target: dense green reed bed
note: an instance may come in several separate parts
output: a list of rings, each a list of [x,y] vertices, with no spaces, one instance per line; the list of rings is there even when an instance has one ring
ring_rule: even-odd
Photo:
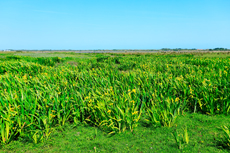
[[[97,127],[102,131],[110,135],[114,135],[127,131],[133,132],[143,124],[152,127],[175,127],[178,117],[182,116],[186,113],[192,114],[193,113],[204,114],[209,116],[222,115],[228,117],[230,108],[230,77],[229,73],[230,59],[226,58],[194,56],[194,54],[91,54],[89,58],[85,58],[67,57],[63,58],[55,57],[39,57],[5,56],[0,59],[0,116],[1,134],[0,144],[5,145],[14,140],[23,139],[36,143],[42,142],[50,138],[56,127],[63,127],[67,124],[75,125],[84,124]],[[183,145],[189,145],[189,127],[183,127],[183,135],[173,132],[175,143],[180,150]],[[230,142],[230,137],[228,129],[228,122],[224,125],[219,125],[226,136],[223,143],[227,148]]]

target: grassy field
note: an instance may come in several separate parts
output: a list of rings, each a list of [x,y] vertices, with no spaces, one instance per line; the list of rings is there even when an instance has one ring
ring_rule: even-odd
[[[228,152],[230,140],[229,125],[230,93],[230,82],[229,68],[230,64],[229,53],[192,53],[182,54],[176,53],[134,54],[87,54],[65,53],[35,53],[13,52],[11,53],[0,53],[0,129],[0,135],[1,151],[6,152],[65,152],[151,152]]]

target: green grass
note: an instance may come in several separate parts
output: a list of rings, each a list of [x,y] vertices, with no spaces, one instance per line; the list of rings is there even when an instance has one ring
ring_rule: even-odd
[[[169,152],[188,151],[199,152],[210,152],[228,151],[230,139],[229,128],[230,90],[230,59],[213,54],[212,58],[199,54],[192,53],[188,54],[161,53],[151,54],[102,54],[46,53],[38,55],[31,53],[17,53],[4,54],[0,60],[0,142],[3,151],[16,151],[12,148],[28,147],[27,151],[47,152],[78,151],[86,152],[90,151],[121,152]],[[80,132],[85,133],[81,135],[70,134]]]
[[[14,141],[10,144],[1,148],[2,152],[94,152],[94,146],[97,152],[182,152],[229,152],[223,143],[223,137],[224,133],[220,125],[226,125],[226,123],[230,123],[229,117],[223,116],[210,116],[199,114],[190,114],[186,113],[184,116],[180,116],[174,126],[170,128],[168,127],[155,128],[151,126],[147,127],[143,125],[135,129],[134,132],[127,131],[123,133],[110,136],[99,129],[94,127],[79,125],[75,126],[71,125],[66,125],[63,129],[57,128],[50,138],[43,142],[38,144],[34,144],[29,141],[22,140]],[[183,134],[183,129],[186,125],[188,129],[189,143],[184,145],[182,149],[178,149],[172,133],[177,130],[179,134]]]

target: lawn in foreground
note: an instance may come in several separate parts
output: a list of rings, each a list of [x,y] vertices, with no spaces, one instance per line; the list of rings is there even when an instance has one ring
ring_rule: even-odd
[[[178,117],[177,121],[173,127],[161,127],[155,128],[151,126],[147,127],[144,125],[137,127],[134,132],[126,131],[126,132],[114,135],[109,135],[105,133],[97,128],[88,126],[79,125],[75,125],[71,124],[61,128],[56,127],[51,137],[43,142],[38,144],[34,144],[30,141],[23,139],[14,141],[8,145],[1,148],[1,152],[144,152],[192,152],[226,152],[230,151],[224,146],[227,145],[223,143],[223,138],[224,134],[221,128],[222,125],[229,125],[230,121],[230,118],[222,115],[218,116],[210,116],[199,114],[191,114],[187,113],[183,115]],[[186,126],[188,130],[189,143],[183,145],[181,149],[179,149],[174,138],[172,133],[176,130],[179,134],[183,134],[183,130]]]

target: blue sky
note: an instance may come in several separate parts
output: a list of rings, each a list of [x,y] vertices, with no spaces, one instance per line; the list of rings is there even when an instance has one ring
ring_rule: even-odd
[[[172,48],[210,48],[221,47],[230,48],[230,0],[134,0],[69,0],[0,0],[0,49],[149,49]]]

